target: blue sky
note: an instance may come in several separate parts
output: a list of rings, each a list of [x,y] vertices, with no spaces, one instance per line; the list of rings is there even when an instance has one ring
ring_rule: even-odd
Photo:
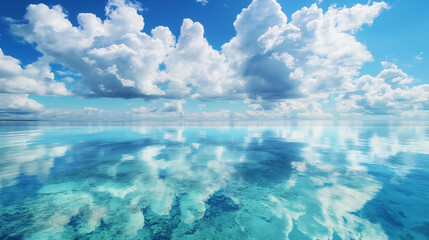
[[[423,0],[361,1],[253,0],[184,1],[165,0],[127,1],[123,0],[67,1],[38,1],[23,0],[0,2],[0,102],[0,119],[92,120],[131,120],[164,119],[204,120],[223,119],[309,119],[386,118],[426,119],[429,115],[429,78],[428,65],[429,19],[427,13],[429,2]]]

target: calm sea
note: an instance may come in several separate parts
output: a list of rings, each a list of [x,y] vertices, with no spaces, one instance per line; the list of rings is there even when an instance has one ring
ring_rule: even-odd
[[[5,122],[0,122],[0,239],[294,239],[429,239],[429,122],[326,122],[228,123],[67,123],[45,122]]]

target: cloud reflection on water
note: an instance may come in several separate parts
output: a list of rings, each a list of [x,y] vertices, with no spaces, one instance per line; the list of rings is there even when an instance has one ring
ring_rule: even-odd
[[[6,140],[2,147],[1,182],[0,191],[11,194],[22,190],[19,175],[36,176],[38,182],[42,185],[35,196],[5,202],[6,197],[1,197],[1,236],[13,234],[32,239],[49,238],[60,239],[77,237],[130,238],[159,238],[192,239],[196,238],[313,239],[387,239],[387,233],[377,221],[370,221],[363,212],[365,204],[377,198],[385,183],[374,173],[373,166],[382,166],[394,173],[389,175],[389,184],[398,184],[421,164],[412,158],[407,161],[392,161],[399,154],[429,154],[427,131],[426,127],[398,126],[392,127],[350,126],[292,126],[274,127],[254,126],[254,127],[115,127],[42,128],[29,132],[3,132],[1,137]],[[8,212],[20,214],[20,220],[9,220],[5,217]],[[23,226],[18,223],[24,219],[27,223]],[[409,231],[412,235],[420,233]]]

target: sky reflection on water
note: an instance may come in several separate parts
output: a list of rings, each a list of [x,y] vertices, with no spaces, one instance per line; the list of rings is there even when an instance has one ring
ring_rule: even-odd
[[[429,186],[429,125],[304,125],[294,124],[286,126],[164,126],[0,126],[0,239],[53,239],[116,239],[120,238],[141,239],[380,239],[429,239],[429,223],[425,217],[429,214],[428,192]]]

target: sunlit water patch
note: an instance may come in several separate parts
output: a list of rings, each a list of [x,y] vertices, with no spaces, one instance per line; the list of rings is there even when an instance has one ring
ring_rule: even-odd
[[[0,129],[0,239],[399,239],[429,239],[429,125],[396,125],[309,124],[304,125],[219,127],[93,126],[39,126],[28,124],[1,124]]]

